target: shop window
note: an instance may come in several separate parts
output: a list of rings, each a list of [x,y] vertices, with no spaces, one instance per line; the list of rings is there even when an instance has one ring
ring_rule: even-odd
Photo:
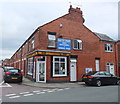
[[[53,48],[55,48],[56,47],[55,43],[56,39],[55,35],[48,35],[48,47]]]
[[[112,52],[113,51],[113,47],[112,44],[105,44],[105,52]]]
[[[67,58],[65,57],[60,57],[54,56],[53,59],[53,75],[54,77],[59,76],[57,77],[62,76],[67,76]]]
[[[28,67],[27,74],[32,75],[33,75],[33,56],[32,58],[28,58],[28,66],[27,69]]]
[[[82,50],[82,41],[80,40],[74,40],[74,47],[72,47],[76,50]]]

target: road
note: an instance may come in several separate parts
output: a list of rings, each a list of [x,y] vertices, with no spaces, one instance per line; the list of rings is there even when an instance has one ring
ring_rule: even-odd
[[[115,85],[111,86],[104,86],[98,87],[90,86],[86,86],[75,88],[54,88],[50,89],[46,88],[42,88],[26,86],[21,84],[15,83],[10,83],[4,87],[0,87],[2,91],[0,92],[2,92],[1,96],[2,102],[114,102],[118,102],[118,92],[119,86]],[[0,80],[1,82],[4,80]],[[19,103],[15,103],[17,104]]]
[[[86,87],[74,88],[54,89],[45,89],[35,88],[31,88],[27,86],[27,87],[24,86],[18,87],[19,85],[13,85],[14,89],[17,86],[19,90],[16,93],[11,90],[11,92],[9,88],[2,88],[5,90],[2,91],[6,91],[5,93],[2,98],[3,102],[118,102],[118,86],[110,86],[94,87]],[[7,89],[9,89],[10,94],[9,92],[8,95],[6,92],[8,91]],[[19,88],[24,87],[23,90]]]

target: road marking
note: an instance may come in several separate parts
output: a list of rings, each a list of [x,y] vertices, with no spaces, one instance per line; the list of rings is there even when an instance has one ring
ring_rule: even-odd
[[[69,88],[63,88],[67,90],[67,89],[71,89]]]
[[[39,91],[32,91],[35,92],[41,92]]]
[[[54,89],[51,90],[58,90],[58,88]]]
[[[21,92],[23,93],[18,93],[21,94],[26,94],[31,92]]]
[[[3,80],[0,84],[0,87],[4,82]]]
[[[27,95],[22,95],[25,96],[32,96],[34,94],[25,94]]]
[[[8,87],[12,87],[10,84],[6,83],[4,84],[7,84]]]
[[[62,91],[64,89],[59,89],[56,91]]]
[[[38,94],[44,94],[46,92],[38,92],[40,93],[35,93]]]
[[[13,96],[17,94],[6,94],[8,95],[4,95],[7,96]]]
[[[47,90],[42,90],[45,91],[49,91],[51,89],[45,89]]]
[[[50,92],[55,92],[51,90],[52,91],[47,91]]]
[[[8,97],[11,98],[17,98],[21,96],[11,96],[13,97]]]
[[[0,87],[13,87],[7,83],[3,83],[5,82],[3,80],[0,84]],[[7,85],[2,85],[5,84]]]

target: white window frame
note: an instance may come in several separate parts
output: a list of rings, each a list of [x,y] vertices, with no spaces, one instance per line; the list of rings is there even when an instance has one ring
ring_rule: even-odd
[[[55,48],[56,46],[56,41],[55,43],[56,39],[55,35],[52,35],[48,34],[48,47]],[[54,41],[54,46],[50,45],[49,42],[50,41]]]
[[[82,40],[78,40],[76,39],[74,40],[73,40],[73,49],[76,50],[82,50]],[[75,42],[74,41],[78,41],[77,42],[77,49],[75,46]],[[78,45],[79,45],[79,46],[78,47]]]
[[[53,77],[56,77],[67,76],[67,57],[55,56],[53,56]],[[60,58],[58,59],[63,58],[65,59],[65,74],[61,75],[63,74],[55,74],[55,58]],[[59,68],[62,62],[59,61]]]
[[[34,46],[34,38],[33,38],[31,43],[32,47],[32,49],[36,48]]]
[[[106,53],[107,52],[113,52],[113,44],[105,43],[104,48]],[[106,49],[107,47],[107,51]]]
[[[108,63],[110,62],[106,63],[106,71],[110,73],[110,69],[107,68],[109,67],[110,68],[112,65],[114,68],[114,63]]]
[[[29,65],[29,63],[27,63],[27,73],[28,75],[33,75],[32,70],[33,70],[34,63],[33,63],[33,57],[30,58],[28,58],[28,60],[32,60],[32,62],[30,62],[30,63],[32,63],[31,65],[32,65],[32,69],[28,69],[28,65]],[[29,62],[29,61],[28,62]]]

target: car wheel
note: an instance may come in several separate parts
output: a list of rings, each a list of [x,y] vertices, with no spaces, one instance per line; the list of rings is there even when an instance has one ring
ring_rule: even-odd
[[[101,82],[100,80],[97,80],[96,84],[99,88],[100,87],[102,83]]]
[[[85,83],[88,87],[90,84],[86,82]]]
[[[4,83],[7,83],[6,79],[5,81],[4,79]]]
[[[116,84],[119,85],[120,85],[120,80],[117,80]]]
[[[21,83],[24,81],[20,80],[20,84]]]

